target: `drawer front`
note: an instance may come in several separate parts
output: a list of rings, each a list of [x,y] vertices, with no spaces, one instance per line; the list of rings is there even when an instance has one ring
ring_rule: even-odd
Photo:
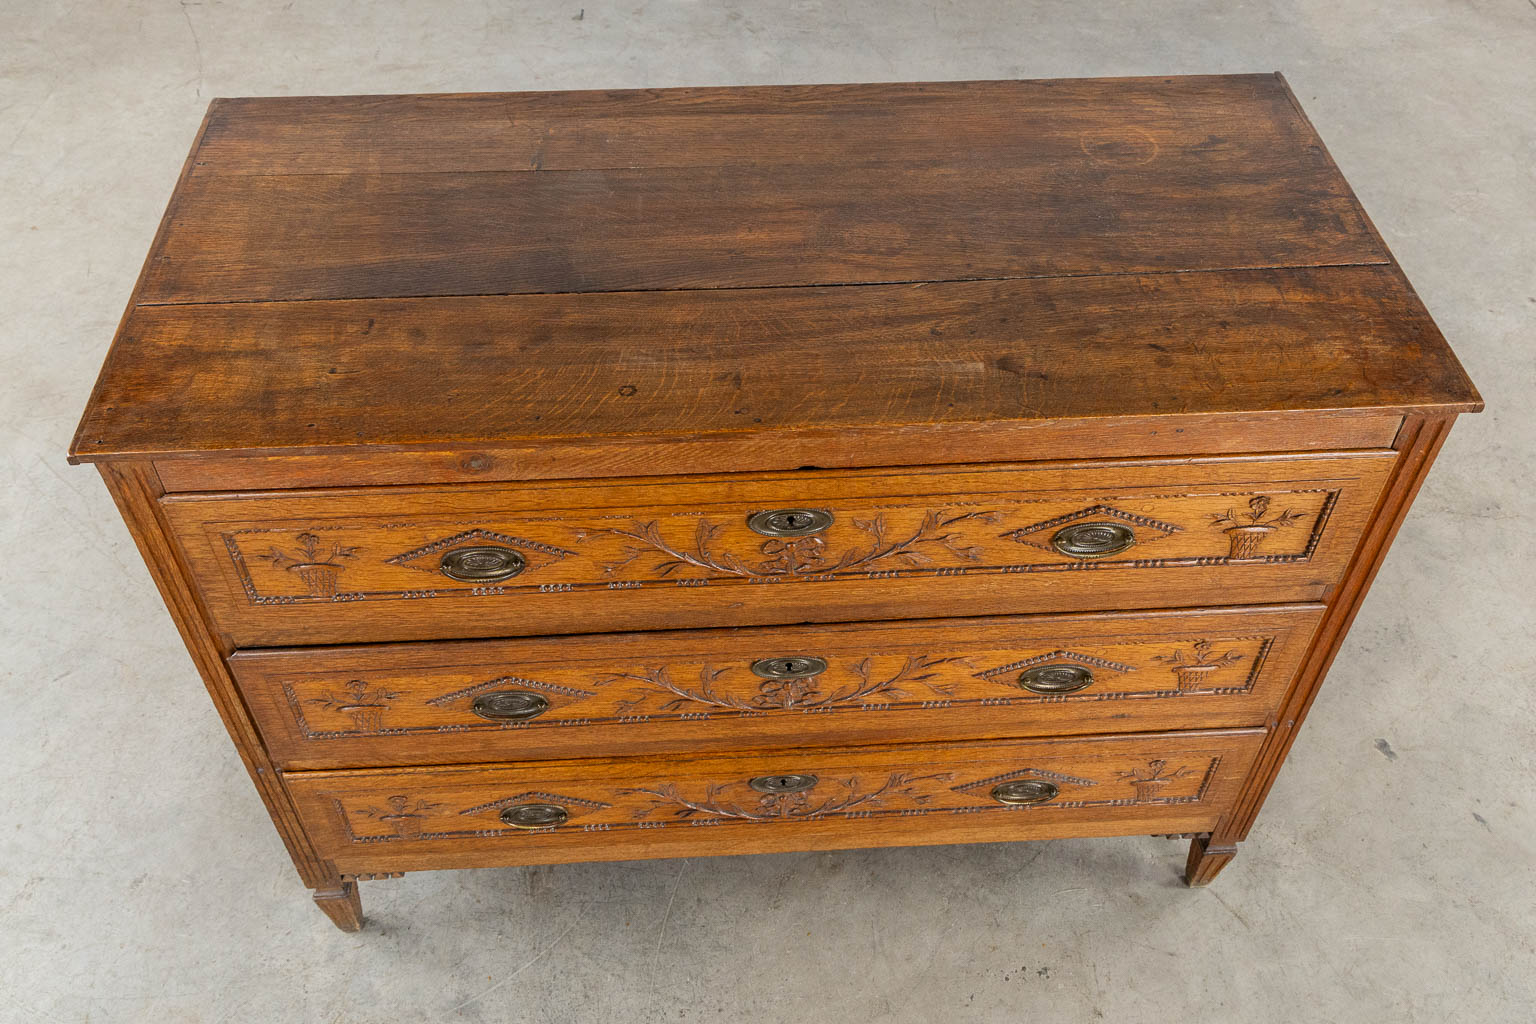
[[[1207,831],[1229,807],[1265,732],[1248,730],[865,748],[855,752],[809,749],[718,757],[568,761],[535,764],[286,773],[285,780],[317,853],[345,872],[359,872],[979,841]]]
[[[1320,616],[1322,605],[1273,608],[940,620],[373,646],[247,651],[230,658],[235,675],[275,762],[288,769],[505,761],[709,750],[1156,730],[1258,725],[1279,706]]]
[[[238,646],[384,641],[804,622],[1320,600],[1340,576],[1395,456],[1390,452],[1327,456],[994,467],[978,470],[814,472],[624,483],[368,489],[230,496],[173,495],[162,501],[220,629]]]

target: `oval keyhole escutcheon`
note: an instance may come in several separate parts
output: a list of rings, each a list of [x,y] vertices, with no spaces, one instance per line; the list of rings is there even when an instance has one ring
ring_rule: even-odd
[[[822,658],[807,656],[785,656],[761,659],[752,663],[750,667],[752,672],[761,678],[770,679],[785,679],[802,678],[819,675],[827,670],[829,664]]]
[[[816,509],[797,508],[760,511],[749,516],[747,522],[750,529],[762,535],[774,537],[800,537],[822,532],[833,523],[833,515],[826,510]]]
[[[796,793],[811,789],[818,783],[818,777],[810,774],[782,774],[757,777],[749,780],[749,787],[758,792],[768,794]]]

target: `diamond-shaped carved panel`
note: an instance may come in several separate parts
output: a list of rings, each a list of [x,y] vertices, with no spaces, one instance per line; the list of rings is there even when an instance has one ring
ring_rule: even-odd
[[[429,543],[386,559],[387,564],[397,565],[435,574],[439,574],[444,556],[458,548],[485,545],[500,545],[516,549],[525,557],[529,570],[555,563],[574,554],[569,550],[520,537],[477,528],[428,542]]]
[[[583,818],[612,807],[609,803],[570,796],[555,792],[536,790],[523,792],[467,808],[458,812],[461,817],[487,817],[487,827],[501,827],[500,815],[509,808],[530,805],[541,807],[556,807],[564,812],[564,817],[557,822],[551,822],[547,827],[551,828],[577,823]]]
[[[1058,649],[974,673],[976,677],[992,681],[1002,681],[1013,674],[1038,665],[1057,663],[1072,663],[1098,670],[1111,675],[1131,673],[1137,671],[1135,666],[1069,650]]]
[[[1025,778],[1034,778],[1084,787],[1097,786],[1098,781],[1045,769],[1027,767],[952,787],[952,791],[970,794],[980,790],[985,790],[1002,783]]]
[[[1136,547],[1157,541],[1183,530],[1178,525],[1124,511],[1105,504],[1096,504],[1078,510],[1005,533],[1001,536],[1026,545],[1066,557],[1074,557],[1058,550],[1052,543],[1053,536],[1062,529],[1075,523],[1109,521],[1124,524],[1133,530]]]

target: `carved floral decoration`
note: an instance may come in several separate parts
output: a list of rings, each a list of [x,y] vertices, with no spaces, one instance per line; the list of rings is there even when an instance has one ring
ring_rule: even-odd
[[[901,687],[916,684],[941,697],[953,696],[954,686],[932,682],[937,666],[960,659],[908,656],[902,666],[890,676],[875,676],[870,658],[861,659],[850,668],[856,680],[829,692],[822,690],[821,675],[761,680],[756,694],[746,699],[716,690],[716,682],[730,670],[703,666],[696,687],[676,683],[665,666],[637,674],[620,673],[598,681],[602,684],[628,679],[646,685],[617,706],[621,714],[638,713],[655,697],[650,688],[674,695],[652,711],[673,712],[693,704],[750,712],[799,709],[804,710],[842,705],[877,703],[905,699],[909,692]]]
[[[704,571],[707,575],[758,578],[807,575],[891,565],[921,568],[934,562],[930,551],[941,549],[965,561],[979,561],[983,552],[950,527],[969,521],[997,523],[1002,513],[991,511],[952,514],[930,509],[915,532],[903,538],[891,538],[883,513],[868,520],[852,519],[852,526],[869,537],[867,544],[851,547],[838,554],[829,553],[825,539],[818,535],[789,538],[769,538],[758,546],[759,559],[749,559],[732,552],[716,550],[715,546],[724,526],[699,520],[691,547],[674,544],[665,537],[657,521],[637,522],[628,528],[609,527],[579,532],[578,540],[596,532],[610,534],[630,540],[619,559],[602,565],[604,575],[612,576],[646,553],[659,553],[664,557],[652,566],[653,572],[664,579],[690,567]]]
[[[1228,535],[1230,547],[1229,558],[1236,560],[1255,558],[1264,540],[1275,530],[1288,527],[1307,517],[1304,512],[1287,509],[1272,516],[1267,516],[1272,500],[1266,495],[1257,495],[1248,502],[1248,513],[1239,513],[1233,508],[1224,513],[1212,515],[1213,526],[1220,528]]]
[[[1148,762],[1146,766],[1128,770],[1116,771],[1115,776],[1131,784],[1135,792],[1135,803],[1145,803],[1154,801],[1161,790],[1174,780],[1193,774],[1193,770],[1185,766],[1175,770],[1169,770],[1165,759],[1156,759]]]
[[[378,822],[388,827],[400,838],[417,838],[422,833],[421,819],[444,806],[421,799],[412,802],[407,795],[394,795],[387,798],[385,807],[371,806],[354,809],[352,813]]]
[[[1168,655],[1155,655],[1154,660],[1169,665],[1177,680],[1177,690],[1182,691],[1198,690],[1208,685],[1209,677],[1223,667],[1243,661],[1245,656],[1237,651],[1229,651],[1219,654],[1215,653],[1215,646],[1210,640],[1202,639],[1193,643],[1191,652],[1179,648]]]
[[[817,798],[813,788],[791,793],[763,793],[755,805],[743,807],[740,803],[722,798],[731,786],[712,782],[701,799],[689,799],[673,784],[621,791],[624,795],[641,794],[654,798],[649,805],[636,810],[632,816],[637,820],[644,820],[657,813],[668,813],[675,820],[689,820],[697,817],[744,820],[809,819],[884,806],[884,801],[899,800],[918,807],[932,800],[932,794],[923,792],[918,784],[930,781],[950,781],[952,773],[924,775],[896,772],[877,788],[861,792],[861,779],[849,778],[830,784],[834,793]]]
[[[366,680],[354,679],[345,683],[341,691],[323,691],[320,696],[308,699],[305,703],[317,705],[349,716],[357,731],[372,733],[380,731],[384,712],[389,708],[391,702],[400,697],[402,693],[373,688]]]
[[[336,595],[338,574],[343,567],[338,564],[340,560],[354,557],[358,548],[332,543],[327,550],[322,546],[321,537],[308,531],[296,535],[298,551],[285,551],[275,546],[263,557],[276,567],[293,572],[300,577],[311,596],[330,597]]]

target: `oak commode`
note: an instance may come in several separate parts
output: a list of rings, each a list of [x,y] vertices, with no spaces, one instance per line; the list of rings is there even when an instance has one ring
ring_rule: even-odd
[[[1189,883],[1211,881],[1248,831],[1374,572],[1454,417],[1481,401],[1278,75],[1216,77],[213,101],[70,451],[101,469],[305,883],[340,928],[362,926],[356,881],[420,869],[1080,836],[1189,835]]]

